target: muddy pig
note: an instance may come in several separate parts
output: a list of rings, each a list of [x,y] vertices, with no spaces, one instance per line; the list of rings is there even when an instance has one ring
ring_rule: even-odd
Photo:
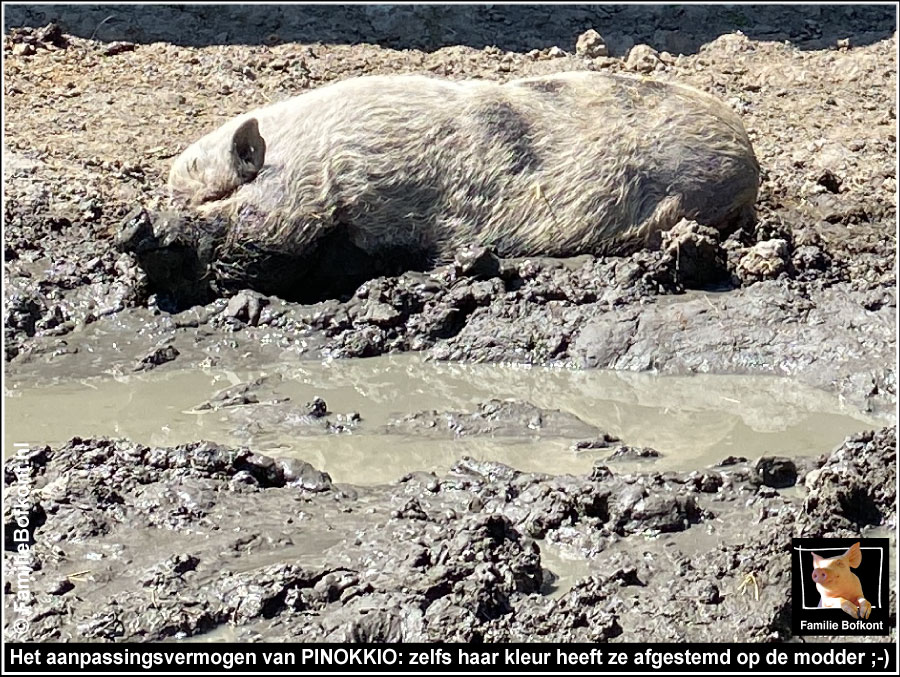
[[[239,116],[190,145],[173,163],[168,181],[174,212],[154,219],[138,211],[129,216],[118,238],[122,249],[136,252],[152,281],[184,291],[209,285],[216,294],[246,286],[294,299],[320,297],[348,290],[371,276],[429,267],[448,261],[465,244],[487,245],[501,257],[620,254],[641,247],[685,217],[724,230],[751,218],[759,184],[759,166],[739,116],[715,97],[683,85],[585,71],[519,79],[504,84],[479,80],[456,82],[416,75],[370,76],[341,81]]]
[[[868,618],[871,612],[871,604],[865,599],[859,579],[850,569],[860,566],[862,556],[859,543],[855,543],[842,555],[830,558],[825,558],[813,553],[813,567],[812,577],[821,596],[819,604],[819,608],[840,608],[854,618]]]

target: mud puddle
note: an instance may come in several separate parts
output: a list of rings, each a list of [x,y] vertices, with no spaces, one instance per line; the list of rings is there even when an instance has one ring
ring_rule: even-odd
[[[506,463],[521,470],[554,474],[583,474],[602,458],[621,470],[690,470],[715,464],[728,456],[755,458],[764,454],[795,456],[818,454],[839,444],[845,436],[875,422],[838,402],[837,398],[786,379],[736,376],[663,377],[645,374],[427,362],[416,356],[404,355],[358,360],[298,363],[243,370],[155,370],[150,373],[72,381],[34,387],[24,380],[8,380],[5,395],[9,413],[6,430],[7,442],[22,441],[32,444],[59,444],[74,436],[116,436],[151,445],[169,446],[201,439],[250,446],[259,452],[300,458],[330,473],[335,481],[366,485],[392,481],[411,471],[444,472],[463,455]],[[488,403],[509,400],[537,408],[537,425],[527,419],[522,425],[468,430],[447,425],[453,414],[468,415]],[[609,458],[619,443],[637,448],[650,447],[663,454],[653,459]],[[306,416],[304,407],[318,396],[328,404],[325,417]],[[622,440],[606,446],[589,444],[604,433]],[[222,395],[239,392],[238,402]]]
[[[544,569],[544,582],[541,593],[555,599],[562,598],[580,580],[590,575],[593,571],[590,560],[576,556],[553,543],[545,540],[539,543],[542,565]]]

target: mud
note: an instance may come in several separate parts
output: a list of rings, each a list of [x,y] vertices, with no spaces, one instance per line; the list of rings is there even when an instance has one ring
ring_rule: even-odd
[[[891,7],[634,7],[547,7],[411,8],[351,7],[292,9],[31,6],[4,8],[4,304],[5,399],[20,415],[6,418],[5,566],[28,571],[35,595],[26,640],[417,640],[788,641],[790,636],[789,537],[881,535],[896,528],[896,173],[896,24]],[[161,208],[168,163],[192,141],[238,113],[341,79],[364,74],[407,73],[500,80],[586,68],[686,83],[716,95],[741,114],[763,171],[757,222],[726,236],[683,222],[652,249],[621,257],[501,259],[488,250],[462,251],[450,266],[375,279],[315,304],[301,304],[245,290],[183,311],[153,288],[132,257],[115,250],[115,230],[134,207]],[[35,536],[30,555],[17,559],[9,545],[16,472],[34,482],[28,512]],[[576,52],[577,37],[590,27],[602,34],[607,54],[596,44]],[[9,450],[21,438],[35,442],[22,469]],[[408,443],[384,457],[392,420]],[[390,360],[412,351],[420,356],[393,373]],[[5,635],[12,621],[6,585]]]
[[[895,527],[895,428],[853,436],[831,454],[805,460],[807,497],[784,495],[764,485],[747,462],[690,472],[620,474],[601,464],[584,476],[552,476],[522,472],[492,461],[461,460],[445,474],[413,473],[392,484],[369,487],[340,485],[307,464],[208,443],[154,448],[106,439],[74,440],[59,448],[40,447],[5,464],[5,483],[34,482],[29,514],[36,528],[34,547],[26,558],[5,552],[7,570],[32,570],[36,587],[27,640],[156,641],[200,636],[227,627],[234,639],[364,641],[509,641],[539,638],[550,641],[633,640],[648,637],[669,641],[769,641],[789,638],[789,535],[862,535],[875,526]],[[576,581],[567,578],[563,556],[577,560],[582,571]],[[759,594],[740,594],[742,580],[752,572]],[[560,553],[548,560],[560,573],[544,569],[543,548]],[[7,531],[16,525],[8,506],[4,516]],[[758,516],[748,530],[747,513]]]

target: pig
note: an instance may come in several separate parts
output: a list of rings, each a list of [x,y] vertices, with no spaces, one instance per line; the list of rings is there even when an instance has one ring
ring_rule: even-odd
[[[238,116],[190,145],[172,164],[168,184],[173,211],[153,219],[147,213],[130,215],[120,233],[120,248],[137,253],[141,264],[163,284],[180,275],[193,283],[219,282],[220,291],[244,286],[290,298],[324,295],[335,286],[357,284],[375,275],[447,264],[463,245],[482,245],[505,257],[625,254],[651,243],[684,217],[726,231],[753,220],[760,168],[740,117],[716,97],[684,85],[586,71],[524,78],[502,84],[485,80],[452,81],[418,75],[366,76],[338,82]]]
[[[855,543],[840,556],[828,558],[813,553],[813,567],[812,578],[821,596],[818,608],[841,608],[853,618],[868,618],[871,612],[871,604],[865,599],[859,579],[850,569],[860,566],[862,556],[859,543]]]

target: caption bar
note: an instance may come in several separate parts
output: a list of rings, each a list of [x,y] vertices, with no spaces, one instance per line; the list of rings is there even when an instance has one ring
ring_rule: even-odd
[[[442,672],[450,670],[489,671],[512,669],[519,671],[597,671],[598,667],[611,672],[646,671],[674,671],[708,672],[723,671],[845,672],[849,668],[864,672],[896,672],[896,656],[894,644],[726,645],[702,644],[617,644],[600,647],[588,644],[539,644],[471,646],[410,644],[392,646],[378,645],[265,645],[219,644],[163,645],[28,644],[7,643],[4,652],[6,673],[24,671],[69,672],[87,670],[101,672],[209,671],[274,672],[304,669],[349,669],[362,672],[371,671]]]

